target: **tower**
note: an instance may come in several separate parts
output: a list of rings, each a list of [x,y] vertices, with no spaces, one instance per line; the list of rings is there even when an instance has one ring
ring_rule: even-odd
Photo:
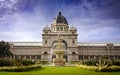
[[[43,54],[41,58],[43,60],[49,61],[50,58],[48,58],[45,56],[51,57],[51,50],[53,46],[54,42],[55,44],[56,42],[57,41],[59,32],[60,32],[60,36],[63,40],[63,43],[65,43],[67,52],[67,55],[64,57],[68,60],[66,61],[77,61],[78,59],[78,49],[77,36],[78,36],[77,32],[77,28],[73,27],[74,26],[70,27],[69,26],[67,19],[63,16],[61,12],[58,13],[58,14],[53,20],[50,27],[48,26],[47,26],[43,28],[42,41],[43,49],[42,47],[42,52]],[[46,51],[47,53],[46,55],[44,54]]]

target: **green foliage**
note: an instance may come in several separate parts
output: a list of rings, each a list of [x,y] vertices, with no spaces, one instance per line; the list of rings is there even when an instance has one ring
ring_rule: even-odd
[[[68,63],[72,64],[76,64],[80,62],[78,61],[72,61]]]
[[[89,70],[93,70],[93,71],[97,70],[97,67],[96,66],[92,66],[82,65],[77,66],[82,69]]]
[[[98,70],[105,69],[109,66],[112,66],[112,61],[106,56],[101,56],[99,62],[96,64],[98,68]]]
[[[96,66],[96,63],[98,63],[98,61],[93,59],[92,60],[82,61],[81,64],[89,66]]]
[[[23,66],[34,65],[36,61],[26,60],[20,59],[18,60],[14,60],[14,66]]]
[[[27,71],[19,72],[10,72],[0,71],[0,75],[119,75],[120,73],[120,72],[98,72],[92,71],[81,69],[77,67],[66,67],[68,66],[64,67],[54,67],[46,66],[48,67],[44,67],[40,68]]]
[[[1,68],[3,66],[14,66],[14,60],[6,59],[0,59],[0,64]]]
[[[117,61],[113,60],[112,63],[113,65],[120,66],[120,61],[115,60]]]
[[[98,59],[100,60],[96,59],[85,60],[81,61],[82,66],[83,65],[92,66],[111,66],[112,64],[112,60],[107,57],[109,56],[102,56]]]
[[[0,64],[1,68],[3,66],[24,66],[33,65],[37,62],[36,61],[26,60],[21,60],[23,59],[18,60],[10,59],[0,59]]]
[[[3,58],[8,57],[13,55],[10,51],[10,44],[8,42],[0,41],[0,58]]]
[[[31,65],[29,66],[24,66],[16,67],[18,66],[10,67],[2,67],[1,66],[0,71],[6,71],[15,72],[19,72],[31,70],[39,68],[41,68],[41,65]]]
[[[40,64],[49,64],[49,62],[47,61],[39,61]]]
[[[77,66],[82,69],[95,71],[100,72],[111,72],[118,71],[119,73],[120,69],[120,66],[115,66],[103,67],[92,66],[82,65]]]
[[[120,61],[115,61],[114,59],[114,61],[108,58],[110,57],[106,56],[101,56],[99,60],[91,60],[83,61],[78,64],[80,68],[84,69],[97,71],[100,72],[113,71],[120,71]],[[116,66],[111,66],[113,65],[118,65]]]
[[[35,64],[35,61],[27,60],[23,60],[21,61],[22,65],[26,66]]]
[[[35,63],[36,64],[42,64],[40,60],[36,60]]]
[[[96,69],[96,71],[101,72],[111,72],[120,71],[120,66],[110,66],[105,68],[103,67]]]

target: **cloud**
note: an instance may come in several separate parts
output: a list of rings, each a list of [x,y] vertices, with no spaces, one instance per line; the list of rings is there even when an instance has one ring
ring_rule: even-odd
[[[81,41],[85,42],[83,41],[87,42],[85,41],[103,42],[107,41],[108,43],[108,41],[112,42],[110,41],[119,42],[120,38],[119,40],[120,37],[119,33],[120,33],[119,27],[120,28],[119,24],[116,24],[117,21],[117,23],[120,22],[120,19],[116,21],[117,20],[112,19],[114,20],[99,20],[95,19],[97,20],[93,19],[87,19],[89,20],[84,19],[80,19],[82,20],[78,21],[77,20],[72,22],[74,25],[74,27],[75,25],[78,29],[79,38],[78,36],[80,42]],[[79,25],[76,25],[77,24]]]
[[[9,40],[13,41],[15,40],[20,41],[24,40],[22,41],[41,41],[42,37],[41,39],[42,28],[46,25],[46,22],[44,16],[39,13],[38,15],[36,12],[33,14],[28,13],[24,12],[25,13],[17,13],[9,17],[8,16],[4,23],[7,23],[7,21],[9,25],[6,24],[6,27],[4,26],[5,24],[1,25],[4,27],[2,28],[0,28],[1,29],[2,29],[0,33],[1,38],[0,36],[1,41],[2,40],[6,40],[9,41]],[[12,38],[7,38],[10,37]],[[6,39],[5,37],[6,35]]]
[[[79,36],[78,35],[78,40],[81,42],[99,42],[112,41],[119,42],[120,34],[119,36],[120,30],[119,31],[120,25],[120,8],[119,10],[120,5],[120,1],[118,0],[62,0],[61,2],[54,0],[50,1],[50,2],[47,0],[23,0],[25,1],[19,0],[7,0],[9,1],[10,1],[9,6],[7,2],[3,5],[0,4],[0,27],[1,25],[0,32],[0,40],[10,40],[15,41],[13,40],[20,41],[37,41],[35,40],[41,41],[41,38],[42,28],[47,24],[51,25],[51,23],[53,19],[58,13],[59,4],[61,4],[61,9],[63,16],[65,16],[67,19],[71,27],[72,24],[73,25],[76,27],[77,27]],[[0,1],[0,2],[0,3],[4,1]]]

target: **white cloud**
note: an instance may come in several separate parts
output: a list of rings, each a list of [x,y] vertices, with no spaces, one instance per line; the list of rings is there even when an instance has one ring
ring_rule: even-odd
[[[7,39],[5,39],[5,40],[9,40],[14,41],[14,40],[21,41],[41,41],[42,38],[41,37],[42,28],[45,26],[46,22],[44,16],[43,16],[39,13],[40,14],[33,13],[35,14],[31,14],[26,12],[24,13],[17,13],[11,16],[7,16],[5,20],[5,22],[10,22],[9,25],[11,29],[8,28],[9,30],[5,31],[7,28],[6,26],[6,29],[1,32],[0,33],[0,40],[4,40],[5,37],[6,35]],[[9,36],[11,38],[8,38]],[[4,27],[5,29],[5,26]]]
[[[76,5],[63,5],[61,6],[65,9],[64,10],[63,16],[67,16],[67,19],[70,25],[74,25],[78,30],[78,39],[81,43],[83,41],[87,42],[96,41],[94,42],[111,41],[119,41],[120,35],[119,36],[120,29],[119,31],[120,25],[119,27],[120,21],[120,19],[109,19],[106,17],[110,17],[114,15],[110,15],[112,11],[110,10],[114,8],[109,8],[105,10],[106,9],[102,9],[98,10],[96,6],[95,8],[93,4],[95,4],[94,2],[90,3],[84,2],[83,4],[79,3]],[[48,17],[45,17],[43,16],[50,12],[45,13],[41,13],[42,10],[43,12],[45,8],[41,9],[39,8],[39,4],[37,7],[37,4],[35,8],[34,9],[34,13],[32,10],[32,14],[27,12],[22,13],[18,13],[18,12],[12,15],[6,16],[4,16],[0,22],[1,26],[2,26],[5,28],[0,28],[1,29],[0,36],[0,40],[6,39],[4,40],[9,40],[16,41],[14,40],[21,41],[41,41],[41,37],[42,29],[47,23],[48,25],[47,21],[51,21],[53,20],[48,20]],[[50,13],[50,15],[48,16],[54,15]],[[2,23],[4,23],[5,26],[2,25]],[[15,0],[11,0],[14,2],[15,2]],[[7,25],[6,22],[9,22]],[[105,5],[105,3],[102,4]],[[52,22],[48,22],[50,23]],[[6,28],[4,27],[6,26]],[[47,8],[46,9],[47,11]],[[8,38],[9,37],[11,38]]]

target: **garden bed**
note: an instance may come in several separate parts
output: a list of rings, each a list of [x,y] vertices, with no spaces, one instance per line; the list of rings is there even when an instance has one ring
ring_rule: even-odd
[[[116,71],[120,71],[120,66],[113,66],[115,65],[107,67],[102,67],[92,66],[82,65],[77,66],[82,69],[89,70],[91,70],[101,72],[109,72]]]
[[[22,66],[16,67],[18,66],[8,67],[0,67],[0,71],[6,71],[15,72],[19,72],[31,70],[39,68],[41,68],[41,65],[31,65],[27,66]]]

